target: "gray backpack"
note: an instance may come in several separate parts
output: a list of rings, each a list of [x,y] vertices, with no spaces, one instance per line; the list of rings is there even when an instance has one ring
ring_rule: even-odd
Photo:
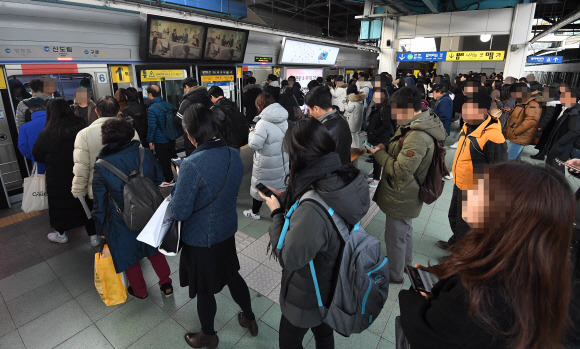
[[[140,232],[146,225],[164,199],[159,189],[150,178],[143,176],[144,147],[139,146],[139,154],[140,162],[138,171],[134,171],[127,175],[107,161],[100,159],[95,162],[106,168],[125,183],[123,190],[124,209],[123,211],[112,197],[110,191],[108,194],[116,210],[123,218],[125,223],[130,230],[136,232]]]
[[[348,336],[354,333],[360,333],[369,327],[380,313],[388,297],[389,275],[387,258],[381,254],[380,241],[366,232],[358,222],[351,231],[344,220],[330,208],[315,191],[311,190],[305,193],[292,207],[286,216],[286,221],[277,248],[281,249],[289,224],[290,216],[300,203],[307,201],[311,201],[321,206],[328,214],[344,242],[336,286],[333,295],[331,303],[328,307],[323,305],[320,293],[313,261],[309,261],[310,268],[314,283],[319,308],[323,322],[343,336]]]

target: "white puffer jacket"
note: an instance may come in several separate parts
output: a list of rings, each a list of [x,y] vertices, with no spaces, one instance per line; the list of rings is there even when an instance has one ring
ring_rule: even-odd
[[[348,121],[350,132],[352,133],[360,131],[362,123],[363,113],[363,104],[366,97],[364,93],[357,94],[353,93],[349,94],[347,99],[348,101],[345,107],[344,118]]]
[[[113,117],[103,117],[97,119],[89,126],[80,131],[77,135],[75,140],[73,156],[74,164],[73,170],[74,176],[72,183],[72,187],[71,191],[73,195],[78,194],[82,196],[88,195],[90,199],[93,199],[92,183],[94,171],[94,166],[97,157],[103,147],[101,139],[101,128],[104,123]],[[133,140],[140,140],[136,131]]]
[[[332,97],[331,104],[337,106],[341,112],[344,112],[346,104],[347,93],[346,92],[347,84],[343,82],[337,82],[336,84],[336,88],[330,90]]]
[[[256,124],[255,128],[249,135],[248,146],[254,150],[252,176],[251,180],[250,193],[253,198],[260,201],[263,201],[255,188],[257,183],[261,183],[279,190],[285,190],[285,178],[288,173],[288,156],[282,153],[282,144],[283,138],[288,128],[288,111],[278,103],[274,103],[265,108],[254,120],[259,119]]]

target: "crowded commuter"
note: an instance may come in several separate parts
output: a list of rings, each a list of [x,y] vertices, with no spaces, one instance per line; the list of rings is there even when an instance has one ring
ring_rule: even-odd
[[[376,76],[373,80],[373,103],[370,104],[370,109],[367,113],[368,124],[366,130],[367,136],[367,140],[371,145],[376,146],[380,144],[387,144],[395,132],[396,125],[391,115],[391,107],[388,101],[387,94],[383,86],[384,77]],[[377,187],[381,178],[382,166],[373,158],[371,159],[373,164],[372,181],[369,185],[371,187]]]
[[[456,151],[452,167],[454,184],[453,192],[448,214],[452,235],[447,241],[439,240],[436,244],[441,248],[446,249],[453,245],[463,237],[470,228],[463,218],[462,201],[466,191],[474,189],[474,178],[478,170],[486,165],[507,161],[507,146],[498,120],[487,113],[491,103],[491,97],[480,91],[467,96],[462,108],[462,117],[465,122],[461,130],[458,150]]]
[[[390,283],[403,284],[404,265],[412,265],[413,243],[413,229],[412,220],[420,215],[423,203],[419,197],[419,190],[421,185],[425,180],[437,146],[436,142],[443,142],[446,137],[445,129],[438,117],[429,110],[421,111],[421,98],[416,88],[407,86],[397,91],[389,100],[392,116],[396,121],[399,127],[388,143],[381,143],[372,147],[365,146],[383,170],[382,178],[377,190],[376,201],[381,210],[386,214],[385,233],[385,243],[389,265]]]
[[[308,330],[312,329],[316,348],[329,349],[334,347],[333,329],[323,322],[317,299],[318,292],[323,306],[329,306],[332,299],[338,264],[340,263],[342,240],[331,218],[324,208],[312,200],[304,200],[291,214],[282,249],[277,249],[285,223],[285,218],[289,210],[308,190],[314,190],[348,225],[353,226],[366,214],[370,204],[369,194],[366,181],[360,171],[350,165],[344,167],[335,151],[335,143],[332,137],[320,123],[312,118],[306,118],[297,121],[294,127],[289,130],[284,138],[284,148],[290,158],[290,174],[285,192],[275,196],[268,197],[261,195],[272,212],[272,222],[269,229],[270,243],[269,247],[282,267],[282,276],[280,298],[281,317],[279,331],[279,349],[294,349],[303,348],[303,339]],[[309,265],[312,260],[319,288],[315,290]]]
[[[170,268],[166,259],[156,248],[137,240],[137,233],[129,229],[123,218],[125,181],[109,168],[112,167],[128,177],[136,173],[145,176],[158,185],[163,181],[163,174],[159,164],[149,149],[141,147],[140,141],[133,139],[135,131],[131,124],[123,118],[110,118],[101,125],[103,146],[99,154],[95,165],[93,182],[94,206],[93,215],[99,235],[105,236],[113,261],[117,273],[125,272],[130,285],[127,290],[130,295],[142,300],[148,297],[147,286],[143,276],[140,262],[144,257],[148,258],[159,279],[158,285],[162,294],[167,297],[173,294],[172,281],[170,277]],[[106,161],[105,165],[100,161]]]
[[[242,93],[242,107],[244,108],[246,119],[248,124],[252,124],[254,119],[258,114],[255,104],[257,97],[263,92],[260,86],[256,84],[256,80],[254,77],[250,77],[246,80],[248,84],[243,88]]]
[[[259,212],[263,202],[256,187],[260,183],[278,190],[283,190],[285,186],[285,179],[288,172],[288,158],[282,151],[282,141],[288,128],[288,113],[271,95],[264,93],[259,96],[256,100],[256,105],[258,113],[256,125],[250,131],[248,142],[248,146],[254,151],[251,183],[250,188],[250,193],[252,197],[252,209],[242,211],[245,216],[257,220],[261,218]],[[288,91],[292,92],[291,88],[287,88]]]
[[[29,87],[33,95],[28,99],[24,99],[20,101],[16,109],[16,113],[15,117],[16,125],[18,129],[26,122],[30,121],[30,114],[29,107],[27,104],[30,98],[39,98],[47,101],[52,97],[47,93],[53,89],[53,83],[48,79],[32,79],[29,83]]]
[[[445,84],[434,84],[432,88],[433,98],[435,102],[433,108],[433,112],[438,116],[440,120],[443,124],[445,128],[447,135],[450,135],[450,128],[453,117],[453,101],[450,96],[448,92],[448,86]]]
[[[333,88],[329,88],[330,93],[332,97],[331,102],[332,106],[337,107],[340,112],[344,113],[345,106],[347,102],[346,100],[347,94],[346,87],[347,89],[347,84],[343,82],[343,77],[344,76],[340,75],[335,78],[335,84]]]
[[[317,86],[321,86],[323,84],[316,80],[311,80],[307,85],[307,90],[309,91],[313,89],[313,88]]]
[[[330,133],[335,142],[335,150],[339,155],[340,160],[344,164],[350,163],[350,147],[352,140],[348,123],[333,106],[331,100],[331,95],[328,89],[323,86],[316,87],[305,96],[305,103],[307,107],[309,115],[322,123]]]
[[[366,96],[363,102],[364,103],[363,108],[363,112],[368,106],[368,105],[372,99],[372,94],[373,86],[371,82],[370,80],[369,82],[369,76],[366,72],[363,72],[359,73],[359,78],[356,82],[357,89]],[[347,94],[348,96],[348,92],[347,90]]]
[[[556,159],[563,161],[570,159],[575,144],[580,136],[580,106],[577,102],[577,95],[568,89],[560,94],[560,100],[562,108],[549,138],[545,147],[547,157],[545,163],[564,173],[564,168],[557,164]]]
[[[119,105],[116,99],[110,96],[100,98],[97,102],[97,113],[98,119],[89,126],[79,131],[74,142],[74,148],[73,157],[74,163],[71,193],[76,197],[84,197],[88,206],[92,211],[94,198],[92,185],[94,174],[94,166],[98,155],[103,147],[101,136],[101,129],[103,124],[110,119],[116,117],[119,113]],[[86,229],[90,236],[92,231],[96,231],[94,225],[94,221],[92,218],[87,224],[92,226]],[[100,242],[98,237],[91,237],[91,243],[96,247]],[[138,133],[134,132],[134,140],[139,140]]]
[[[119,102],[119,105],[121,110],[126,108],[127,104],[127,98],[125,94],[125,89],[123,88],[118,88],[114,95],[115,99]]]
[[[149,143],[149,149],[153,151],[162,168],[164,179],[159,187],[172,187],[175,183],[170,160],[176,156],[175,141],[168,138],[164,133],[166,126],[166,116],[167,112],[175,109],[171,104],[163,100],[159,86],[153,84],[148,86],[147,90],[147,94],[149,102],[147,114],[148,124],[147,142]]]
[[[239,110],[236,104],[229,99],[224,97],[224,91],[218,86],[211,86],[207,93],[213,105],[211,109],[214,115],[217,119],[219,123],[222,138],[228,145],[233,146],[232,141],[229,137],[228,130],[228,126],[231,122],[235,122],[236,119],[234,114],[240,114]],[[247,128],[244,132],[246,132]]]
[[[93,122],[98,118],[96,112],[96,105],[89,97],[87,89],[83,87],[79,87],[76,91],[75,95],[75,99],[74,103],[72,107],[75,115],[82,118],[85,122],[87,126]]]
[[[538,126],[538,129],[535,136],[539,139],[535,147],[538,151],[538,153],[530,157],[533,159],[540,160],[544,160],[546,151],[545,150],[545,146],[550,136],[557,119],[561,112],[563,107],[559,100],[560,96],[559,88],[555,86],[548,86],[543,92],[542,100],[544,101],[544,105]]]
[[[294,94],[292,86],[287,86],[283,88],[278,100],[278,103],[287,111],[288,115],[288,119],[290,122],[294,122],[302,116],[302,112],[300,108],[299,104]]]
[[[198,85],[197,80],[191,77],[187,77],[182,82],[182,86],[184,90],[184,95],[181,101],[175,120],[176,124],[182,125],[182,120],[186,110],[196,103],[200,103],[209,108],[212,104],[205,87]],[[184,145],[184,149],[187,157],[191,154],[195,148],[186,136],[183,137]]]
[[[269,93],[277,101],[279,97],[281,91],[277,76],[273,74],[269,74],[267,78],[266,86],[263,89],[263,91]]]
[[[146,148],[149,148],[147,141],[146,141],[148,129],[148,119],[146,106],[139,101],[140,93],[136,88],[130,87],[124,90],[127,98],[127,106],[123,109],[120,110],[121,116],[128,120],[132,124],[140,139],[142,146]]]
[[[351,148],[361,148],[360,138],[359,136],[361,128],[363,116],[363,104],[365,100],[367,95],[363,92],[358,92],[356,84],[348,85],[347,92],[347,102],[344,113],[344,117],[347,121],[349,126],[352,139]]]
[[[30,93],[26,89],[20,80],[11,77],[8,81],[13,108],[16,110],[18,105],[21,101],[32,97]]]
[[[170,210],[175,219],[183,222],[181,234],[182,247],[179,270],[181,287],[189,287],[189,298],[197,298],[197,311],[201,325],[201,331],[196,333],[187,333],[184,338],[188,345],[194,348],[208,347],[217,348],[219,341],[214,325],[217,308],[215,296],[227,285],[234,301],[243,309],[238,315],[238,321],[241,326],[249,329],[251,336],[258,335],[258,326],[252,309],[249,290],[245,282],[239,273],[240,265],[236,251],[236,242],[234,236],[238,228],[236,208],[237,198],[243,175],[243,166],[239,153],[226,145],[220,137],[219,126],[211,110],[201,104],[196,104],[186,110],[183,120],[183,126],[186,135],[197,149],[181,163],[177,183],[172,192]]]
[[[497,102],[499,100],[500,100],[502,88],[503,83],[501,81],[497,80],[492,80],[491,85],[490,97],[492,98],[492,103],[490,109],[492,109],[499,108]]]
[[[525,146],[533,143],[540,119],[542,111],[541,107],[532,95],[530,90],[525,84],[519,83],[514,85],[514,90],[513,95],[516,99],[516,106],[511,112],[504,129],[503,130],[504,136],[508,142],[508,160],[520,159],[523,150]]]
[[[480,174],[474,187],[467,192],[464,216],[472,229],[451,249],[452,254],[440,264],[426,269],[441,279],[428,294],[412,290],[403,290],[398,294],[402,329],[412,348],[500,348],[529,349],[562,348],[562,341],[566,328],[572,276],[570,270],[569,252],[574,218],[574,196],[565,178],[551,169],[518,162],[509,162],[493,166]]]
[[[300,84],[301,83],[296,82],[296,77],[294,76],[289,76],[288,79],[288,86],[290,86],[292,90],[292,93],[296,99],[297,102],[300,107],[304,104],[304,93],[302,92],[302,88]]]
[[[80,201],[70,193],[70,184],[73,179],[73,154],[75,139],[77,135],[86,125],[85,121],[75,115],[65,100],[59,98],[50,100],[47,105],[45,128],[39,133],[33,148],[32,153],[35,160],[45,164],[46,174],[46,189],[48,198],[50,225],[55,230],[47,235],[48,240],[59,243],[64,243],[68,242],[67,230],[84,225],[92,245],[97,246],[100,242],[100,238],[96,233],[93,220],[90,222]]]
[[[28,122],[22,125],[18,134],[18,148],[24,157],[32,161],[33,167],[36,163],[38,174],[45,174],[45,164],[40,162],[35,162],[32,150],[40,132],[45,128],[46,120],[46,108],[47,100],[40,98],[30,98],[27,102],[31,115],[31,121]]]

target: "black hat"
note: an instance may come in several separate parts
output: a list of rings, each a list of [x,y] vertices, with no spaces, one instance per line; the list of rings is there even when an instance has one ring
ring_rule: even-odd
[[[448,90],[448,85],[443,83],[436,83],[434,84],[433,84],[430,92],[436,91],[441,92],[447,92]]]
[[[35,97],[31,98],[29,98],[25,103],[28,107],[29,108],[44,109],[46,108],[47,100],[41,98]]]

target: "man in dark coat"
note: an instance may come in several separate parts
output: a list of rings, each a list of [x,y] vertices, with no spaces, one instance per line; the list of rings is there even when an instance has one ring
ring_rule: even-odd
[[[217,118],[220,126],[220,132],[223,138],[229,146],[232,146],[231,141],[228,136],[227,131],[227,119],[232,117],[235,113],[240,113],[236,104],[227,98],[224,97],[224,93],[222,89],[218,86],[212,86],[207,93],[213,105],[211,108],[212,111]]]
[[[212,104],[207,94],[206,88],[202,86],[198,86],[196,79],[189,77],[183,80],[182,84],[184,91],[184,95],[175,118],[175,123],[181,125],[186,110],[195,104],[200,103],[209,108]],[[195,146],[190,142],[189,138],[184,135],[184,146],[187,157],[195,150]]]
[[[374,87],[373,92],[373,100],[367,112],[368,118],[368,124],[366,129],[368,142],[374,146],[381,144],[388,144],[390,139],[394,135],[396,126],[391,117],[391,109],[387,99],[387,93],[384,88]],[[369,185],[372,187],[377,187],[380,180],[381,172],[382,167],[373,159],[373,182]]]
[[[278,78],[277,76],[273,74],[269,74],[267,80],[267,84],[264,89],[264,92],[267,92],[272,95],[275,99],[277,102],[279,97],[281,89],[279,83]]]
[[[564,174],[564,166],[559,166],[555,159],[559,159],[563,161],[570,159],[571,153],[574,147],[575,142],[580,138],[580,106],[577,102],[576,94],[571,91],[566,91],[561,94],[560,99],[562,106],[562,111],[557,120],[553,130],[547,142],[545,149],[547,149],[547,157],[546,164],[552,166]]]
[[[256,79],[253,77],[249,77],[247,80],[247,85],[243,87],[242,100],[242,105],[245,109],[245,113],[246,119],[248,123],[253,123],[253,119],[257,116],[257,109],[255,105],[256,98],[262,93],[261,85],[256,84]]]
[[[348,122],[340,115],[338,111],[332,108],[331,95],[328,89],[323,86],[317,86],[305,96],[305,102],[310,116],[315,118],[321,122],[330,133],[336,144],[336,151],[339,155],[342,164],[350,163],[350,146],[352,142],[352,138]]]
[[[296,80],[295,76],[292,76],[288,77],[288,84],[292,89],[292,93],[296,99],[299,106],[303,106],[304,102],[304,96],[300,83],[296,82]]]
[[[148,130],[147,109],[144,104],[140,103],[139,98],[140,92],[133,88],[134,87],[130,87],[125,90],[125,94],[127,98],[127,107],[121,110],[121,115],[132,124],[140,139],[141,143],[144,148],[148,148],[149,146],[146,140]]]

